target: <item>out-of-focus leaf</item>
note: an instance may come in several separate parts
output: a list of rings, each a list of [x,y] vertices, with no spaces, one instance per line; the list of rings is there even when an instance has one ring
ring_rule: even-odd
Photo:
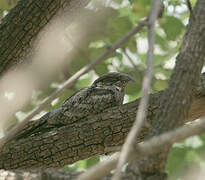
[[[163,17],[160,21],[160,25],[163,29],[166,34],[167,38],[167,40],[176,40],[176,39],[183,31],[185,27],[184,26],[181,20],[173,16],[163,16]]]
[[[131,95],[138,94],[141,90],[142,79],[142,75],[140,71],[137,72],[136,70],[135,72],[131,73],[131,75],[135,80],[135,82],[130,82],[126,88],[126,91],[125,89],[126,94]],[[125,72],[127,71],[122,71]]]
[[[150,5],[151,1],[149,0],[142,0],[134,1],[130,0],[131,3],[133,3],[133,10],[137,15],[137,16],[142,18],[143,17],[147,16],[149,12],[150,8]]]
[[[63,92],[63,93],[59,98],[57,102],[54,106],[50,104],[47,108],[48,111],[50,111],[57,108],[58,107],[67,99],[75,93],[75,91],[71,89],[69,89]]]
[[[100,76],[108,72],[109,72],[108,67],[108,65],[104,63],[102,64],[101,64],[97,66],[96,66],[95,70],[98,75]]]
[[[167,39],[166,39],[163,37],[157,34],[156,35],[156,44],[158,44],[162,50],[166,51],[166,49],[167,51],[169,47]]]
[[[96,164],[100,161],[99,156],[95,156],[97,157],[93,157],[83,160],[81,160],[70,166],[66,166],[65,165],[64,170],[68,171],[67,170],[71,171],[80,170],[85,170],[91,167]]]
[[[5,10],[8,11],[16,5],[19,0],[0,0],[0,17],[3,16],[3,13]]]
[[[99,156],[95,156],[97,157],[92,157],[86,160],[86,169],[87,169],[93,166],[99,162],[100,160]]]
[[[108,22],[105,28],[106,32],[106,34],[109,38],[111,42],[112,43],[121,38],[132,28],[132,24],[128,17],[112,17],[108,19]]]
[[[141,62],[141,66],[142,64],[145,68],[146,63],[146,59],[147,55],[145,54],[137,54],[137,55],[139,58]]]
[[[87,54],[88,52],[89,58],[90,60],[94,60],[95,59],[107,50],[106,49],[105,47],[100,47],[102,48],[89,48]]]
[[[154,64],[155,66],[162,65],[160,66],[164,65],[166,57],[165,55],[161,55],[158,54],[154,55]]]
[[[200,137],[200,138],[204,143],[205,145],[205,134],[201,134]]]
[[[131,7],[124,7],[119,9],[120,16],[118,17],[128,17],[133,24],[137,22],[138,19],[139,21],[139,18],[136,13],[134,13]]]
[[[168,85],[168,81],[166,80],[156,79],[154,83],[154,86],[155,90],[159,91],[164,89],[167,88]]]
[[[125,0],[114,0],[112,1],[119,3],[120,4]]]
[[[131,38],[128,42],[126,48],[130,50],[132,53],[136,53],[137,51],[137,43],[135,38]]]
[[[80,89],[87,87],[91,84],[91,78],[89,77],[85,78],[84,78],[77,81],[76,86],[79,90]]]
[[[168,159],[168,163],[166,165],[166,169],[168,170],[168,174],[171,176],[176,176],[181,172],[181,168],[187,163],[184,160],[186,156],[186,152],[185,154],[184,149],[180,148],[172,148],[171,153],[169,155]]]
[[[88,61],[86,57],[82,57],[82,54],[81,56],[77,56],[79,57],[77,58],[73,61],[72,62],[71,67],[69,67],[69,71],[73,74],[77,71],[83,67],[88,64]]]
[[[196,151],[192,150],[190,152],[189,150],[186,154],[186,160],[187,162],[200,161],[200,159],[199,155]]]
[[[132,83],[134,82],[130,83],[126,88],[126,91],[125,89],[126,94],[130,95],[134,95],[140,91],[141,90],[141,86],[137,83]]]
[[[154,74],[159,73],[163,74],[168,80],[171,75],[172,71],[173,70],[167,69],[165,69],[161,67],[156,67],[154,70]]]
[[[123,55],[120,53],[116,52],[116,56],[120,62],[121,61],[123,60]]]

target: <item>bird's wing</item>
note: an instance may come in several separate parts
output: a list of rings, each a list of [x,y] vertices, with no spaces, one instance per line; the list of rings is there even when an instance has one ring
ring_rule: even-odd
[[[90,87],[81,90],[77,92],[72,96],[66,100],[64,102],[56,111],[52,111],[59,117],[53,116],[55,120],[64,124],[75,122],[75,121],[92,114],[96,114],[103,111],[105,109],[115,106],[119,104],[117,101],[115,92],[111,90],[97,87]],[[58,113],[55,112],[59,111],[58,112]],[[52,121],[51,119],[50,122]]]
[[[22,139],[20,138],[26,137],[32,134],[37,130],[41,129],[41,127],[43,127],[46,123],[47,125],[47,119],[49,118],[50,114],[50,112],[48,112],[39,119],[37,120],[28,121],[28,122],[20,132],[16,135],[15,140]]]
[[[63,103],[60,107],[50,112],[49,112],[40,118],[39,120],[31,121],[27,124],[24,128],[16,137],[16,139],[18,139],[29,136],[33,134],[33,135],[50,131],[51,129],[60,127],[76,121],[82,119],[82,118],[92,114],[96,114],[103,111],[105,109],[118,105],[119,103],[116,98],[116,94],[114,91],[107,89],[95,87],[88,87],[90,88],[85,88],[78,91],[66,100]]]

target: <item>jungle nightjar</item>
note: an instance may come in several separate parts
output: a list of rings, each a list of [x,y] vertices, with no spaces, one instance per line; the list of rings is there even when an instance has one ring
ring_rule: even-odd
[[[113,107],[119,105],[123,103],[124,95],[124,90],[129,81],[133,81],[133,78],[126,74],[117,72],[110,72],[100,77],[93,82],[91,86],[80,90],[75,93],[70,97],[64,101],[62,105],[58,108],[46,114],[39,119],[34,121],[30,121],[21,132],[17,135],[17,139],[33,135],[50,131],[51,129],[61,127],[80,120],[87,116],[99,113],[108,108]]]

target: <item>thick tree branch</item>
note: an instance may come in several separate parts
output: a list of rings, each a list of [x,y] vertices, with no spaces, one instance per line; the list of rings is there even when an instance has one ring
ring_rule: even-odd
[[[177,128],[177,129],[152,138],[151,139],[144,142],[140,143],[135,146],[135,150],[133,150],[130,152],[128,160],[130,162],[142,159],[143,157],[148,155],[153,154],[164,148],[165,146],[173,144],[173,143],[181,141],[188,137],[195,135],[198,135],[204,132],[205,132],[205,120],[204,118],[195,122],[190,125],[187,125],[184,127]],[[107,175],[113,169],[114,169],[121,154],[117,153],[111,159],[103,162],[97,165],[89,170],[83,174],[77,179],[82,180],[87,180],[91,179],[96,180],[101,178]]]
[[[22,139],[10,141],[0,150],[0,168],[8,169],[36,167],[62,167],[67,164],[70,164],[79,160],[92,156],[106,153],[107,147],[123,145],[122,144],[134,121],[136,116],[136,111],[140,100],[135,101],[109,109],[100,114],[94,116],[90,116],[86,118],[70,124],[64,127],[53,129],[52,131],[36,136],[29,136]],[[142,141],[152,127],[157,123],[153,119],[159,106],[159,101],[164,91],[159,92],[150,96],[148,111],[148,120],[149,126],[143,127],[138,140]],[[193,104],[194,106],[196,101],[196,105],[200,108],[195,111],[191,111],[190,117],[198,118],[201,116],[205,116],[205,112],[202,113],[204,107],[205,93],[205,81],[203,81],[205,74],[202,75],[202,76],[200,85],[196,87],[196,98]]]
[[[16,141],[11,141],[6,144],[0,152],[0,167],[9,169],[16,168],[41,167],[61,167],[66,164],[98,154],[105,153],[106,147],[121,145],[130,129],[135,118],[135,114],[138,104],[138,99],[134,102],[110,109],[94,117],[88,117],[65,127],[53,129],[52,131],[43,134],[39,136],[32,136]],[[176,71],[172,77],[169,90],[164,94],[160,92],[151,96],[148,112],[148,121],[150,126],[143,127],[142,131],[139,137],[139,141],[143,140],[150,130],[152,130],[148,137],[159,134],[184,123],[185,117],[190,121],[194,119],[205,115],[204,109],[205,107],[205,94],[204,85],[195,88],[195,96],[192,103],[192,94],[193,86],[197,83],[197,79],[205,56],[204,52],[204,26],[205,2],[199,0],[197,6],[194,10],[194,14],[196,18],[191,20],[182,48],[178,57],[179,62],[177,65]],[[18,33],[11,28],[7,29],[7,25],[4,21],[0,26],[0,34],[2,38],[0,40],[0,54],[5,53],[0,60],[0,65],[5,68],[0,69],[0,75],[6,69],[16,62],[14,60],[20,61],[24,56],[23,52],[27,53],[30,47],[31,39],[20,39],[18,47],[19,56],[15,57],[13,50],[16,45],[9,38],[6,34]],[[152,167],[147,166],[146,162],[141,168],[146,171],[161,170],[163,171],[167,153],[161,159],[158,157],[153,159],[154,164],[150,161],[148,162]],[[165,106],[165,101],[173,95],[173,102]],[[162,117],[155,117],[158,109],[162,113]],[[32,33],[35,31],[31,28],[31,32],[27,29],[25,32]],[[163,100],[161,104],[159,100],[163,94]],[[22,31],[21,21],[19,20],[20,27]],[[21,49],[26,43],[25,50]],[[8,46],[3,43],[9,41]],[[7,48],[2,50],[3,44]],[[14,17],[8,18],[11,22]],[[188,111],[190,106],[189,116],[187,117]],[[14,45],[10,49],[10,43]],[[171,114],[167,119],[167,113]],[[60,4],[64,1],[58,1]],[[34,2],[29,0],[28,3]],[[27,10],[32,14],[30,9]],[[17,25],[14,29],[18,29]],[[183,62],[187,64],[184,66]],[[35,2],[41,2],[39,0]],[[57,1],[51,1],[56,3]],[[58,12],[54,10],[53,12]]]
[[[99,179],[103,177],[106,179],[110,179],[111,175],[105,176],[105,175],[109,174],[110,170],[114,168],[116,164],[119,157],[119,153],[113,156],[115,157],[102,163],[88,171],[88,173],[85,173],[80,176],[81,172],[72,172],[54,169],[41,169],[19,170],[14,170],[10,171],[2,170],[0,172],[0,177],[4,179],[10,178],[21,179],[38,179],[42,178],[51,179],[70,179],[68,180],[76,179],[77,175],[79,180]],[[138,144],[136,148],[137,150],[137,154],[133,150],[129,155],[129,163],[134,159],[140,159],[146,155],[155,153],[165,146],[165,145],[180,141],[190,136],[197,135],[205,131],[205,123],[204,118],[198,121],[184,127],[179,128],[175,130],[161,135],[150,139],[150,140]],[[147,174],[147,175],[143,177],[159,179],[167,177],[165,174],[154,174],[156,175],[151,174]],[[132,172],[129,172],[124,175],[122,179],[138,179],[138,176]]]
[[[11,67],[18,64],[25,62],[25,57],[29,55],[30,49],[33,45],[34,40],[38,34],[48,23],[59,10],[72,14],[80,11],[80,9],[88,4],[89,0],[48,0],[44,1],[40,0],[20,0],[16,6],[9,12],[7,16],[2,19],[0,26],[0,76],[5,72]],[[31,58],[27,58],[26,61],[27,61]]]
[[[188,137],[196,135],[198,135],[205,132],[205,120],[204,118],[199,120],[198,121],[184,127],[177,128],[177,129],[167,133],[161,134],[163,135],[156,136],[144,142],[135,145],[135,149],[131,152],[130,152],[128,160],[130,162],[142,159],[145,156],[156,153],[162,149],[167,145],[173,144],[173,143],[181,141]],[[114,155],[112,159],[105,161],[100,164],[97,165],[89,170],[83,174],[77,179],[81,180],[88,180],[92,177],[93,180],[102,178],[103,177],[107,175],[113,169],[114,169],[120,156],[118,152],[117,154]]]
[[[28,123],[33,117],[39,113],[47,106],[57,97],[61,95],[67,88],[71,87],[74,82],[84,74],[91,70],[92,69],[105,59],[118,48],[123,44],[126,42],[134,35],[139,31],[147,24],[147,20],[140,21],[138,25],[125,34],[122,38],[118,40],[104,52],[93,61],[89,64],[81,69],[77,72],[75,74],[62,84],[62,87],[58,89],[53,93],[52,93],[50,97],[48,98],[42,103],[30,114],[20,123],[15,127],[10,130],[5,137],[3,137],[0,141],[0,148],[7,142],[15,137],[17,133],[21,131]]]

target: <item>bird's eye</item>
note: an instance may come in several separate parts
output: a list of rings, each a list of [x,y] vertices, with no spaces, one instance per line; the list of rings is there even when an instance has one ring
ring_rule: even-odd
[[[99,87],[103,86],[103,83],[102,82],[98,82],[97,85]]]

